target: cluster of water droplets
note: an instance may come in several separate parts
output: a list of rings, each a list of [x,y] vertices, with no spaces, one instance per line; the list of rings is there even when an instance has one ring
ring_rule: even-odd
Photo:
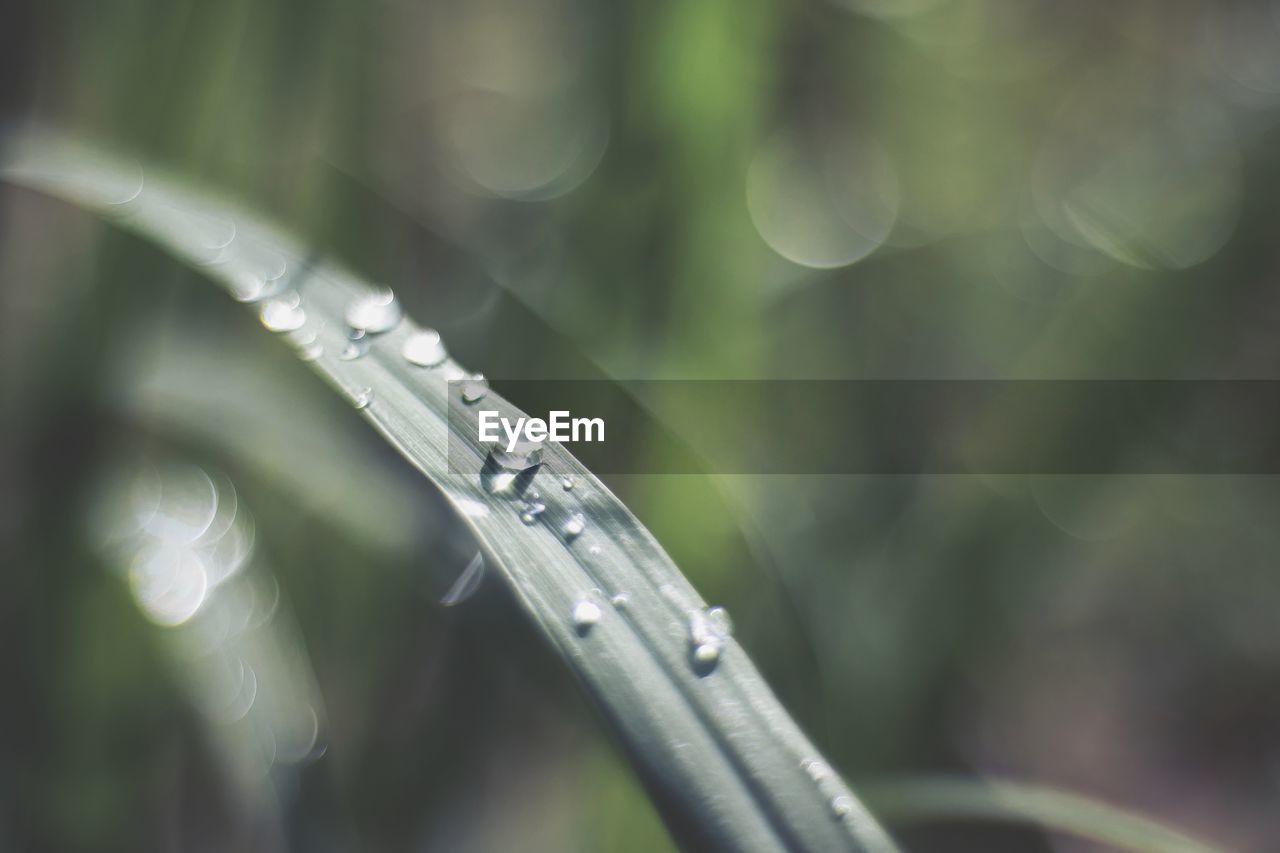
[[[260,778],[273,764],[296,763],[322,754],[317,690],[287,613],[282,613],[280,587],[267,571],[255,565],[255,525],[229,480],[191,465],[156,466],[137,462],[109,477],[101,487],[90,513],[91,533],[101,552],[123,574],[135,603],[148,620],[163,628],[181,663],[176,675],[185,683],[191,700],[208,721],[227,761],[247,778]]]
[[[509,450],[497,446],[488,453],[479,476],[484,492],[508,501],[525,525],[538,525],[548,514],[548,507],[533,484],[544,463],[541,443],[521,442]],[[368,351],[371,337],[391,331],[400,323],[403,313],[392,291],[386,290],[353,300],[344,314],[348,337],[342,359],[360,358]],[[726,610],[714,607],[688,612],[689,662],[700,675],[715,669],[733,630]],[[585,636],[604,618],[607,604],[618,610],[628,607],[631,599],[625,591],[607,595],[595,588],[575,601],[570,612],[570,620],[578,635]],[[292,292],[265,302],[260,310],[264,326],[279,333],[295,333],[306,326],[307,318],[297,294]],[[406,337],[401,348],[402,358],[417,367],[434,368],[447,364],[449,355],[437,331],[425,328]],[[458,604],[474,594],[485,575],[484,557],[477,552],[441,601],[446,607]],[[490,388],[483,374],[446,376],[456,381],[458,397],[464,405],[474,405],[487,397]],[[583,537],[589,525],[585,513],[573,510],[557,526],[564,543],[571,544]],[[366,408],[374,398],[373,388],[365,388],[352,395],[356,408]],[[571,493],[579,484],[574,474],[565,474],[557,479],[562,492]],[[595,543],[586,548],[587,557],[600,557],[603,549]],[[487,515],[487,509],[478,503],[475,516]]]

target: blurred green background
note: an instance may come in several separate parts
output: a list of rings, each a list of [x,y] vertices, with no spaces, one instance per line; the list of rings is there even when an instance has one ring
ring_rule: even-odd
[[[0,14],[0,92],[7,121],[53,127],[208,186],[270,216],[369,278],[393,286],[413,317],[438,329],[461,362],[493,379],[542,378],[1276,378],[1280,317],[1280,3],[1177,0],[1060,3],[1049,0],[702,0],[691,2],[224,0],[14,0]],[[428,486],[250,315],[160,251],[57,202],[0,187],[0,850],[657,851],[671,842],[589,707],[496,581],[455,609],[436,603],[475,552]],[[1234,850],[1273,850],[1280,835],[1280,537],[1278,484],[1269,477],[974,477],[616,477],[609,480],[706,596],[734,613],[738,636],[816,743],[851,780],[941,772],[1017,779],[1066,788],[1155,816]],[[193,706],[170,630],[150,624],[91,531],[104,472],[135,453],[224,473],[256,523],[255,572],[277,578],[290,669],[313,680],[325,751],[259,785],[226,770],[225,743]],[[900,833],[911,850],[1091,850],[1030,828],[940,821]],[[1064,399],[1062,430],[1081,416]]]

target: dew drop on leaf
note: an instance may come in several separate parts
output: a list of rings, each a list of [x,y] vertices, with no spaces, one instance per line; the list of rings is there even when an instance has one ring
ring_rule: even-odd
[[[402,348],[402,354],[405,359],[412,364],[424,367],[434,367],[444,362],[448,355],[438,332],[432,329],[424,329],[411,335],[406,339]]]
[[[349,340],[339,355],[339,358],[344,361],[351,361],[356,360],[362,357],[369,351],[369,342],[362,337],[358,339]]]
[[[260,313],[261,322],[270,331],[281,333],[295,331],[303,326],[307,319],[305,311],[301,308],[299,298],[294,293],[292,296],[278,299],[273,299],[263,304]]]
[[[481,485],[488,493],[497,495],[522,496],[528,491],[540,469],[542,454],[540,446],[528,442],[518,444],[510,451],[499,449],[491,450],[480,472]],[[536,492],[530,496],[537,498]]]
[[[842,819],[850,814],[852,810],[852,799],[844,794],[831,799],[830,804],[831,814],[838,819]]]
[[[689,625],[689,635],[692,662],[700,674],[705,674],[714,669],[732,632],[732,623],[726,610],[721,607],[713,607],[708,609],[691,611]]]
[[[576,603],[572,611],[572,621],[577,631],[581,634],[585,634],[601,620],[603,614],[600,607],[594,602],[584,598]]]
[[[586,526],[586,521],[584,515],[579,512],[572,515],[563,525],[561,529],[562,534],[569,540],[574,539],[582,534]]]
[[[461,393],[461,397],[464,403],[473,404],[483,399],[488,394],[488,386],[486,378],[481,374],[475,374],[468,379],[462,384]]]
[[[402,311],[400,305],[393,292],[388,289],[380,292],[361,297],[351,302],[346,309],[345,318],[349,328],[370,334],[380,334],[391,330],[400,322]]]

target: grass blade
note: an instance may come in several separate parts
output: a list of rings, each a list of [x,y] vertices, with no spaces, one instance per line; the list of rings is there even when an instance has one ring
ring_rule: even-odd
[[[867,798],[886,821],[906,823],[958,818],[1032,823],[1051,831],[1072,835],[1118,848],[1146,853],[1215,853],[1218,849],[1150,819],[1114,807],[1090,798],[1048,787],[1001,781],[938,777],[926,777],[885,782],[866,786]]]
[[[9,179],[91,209],[169,249],[245,302],[332,386],[353,403],[376,430],[445,494],[541,633],[572,669],[613,727],[680,845],[699,850],[888,851],[895,845],[785,712],[748,658],[650,534],[607,488],[573,458],[555,447],[506,494],[497,494],[481,475],[488,455],[472,436],[451,425],[448,408],[462,404],[455,381],[470,375],[455,361],[432,358],[431,334],[404,317],[389,296],[336,265],[314,260],[308,249],[245,212],[53,137],[27,137],[13,142],[2,172]],[[484,405],[513,418],[519,411],[490,391]],[[519,493],[542,492],[536,513]],[[368,329],[362,340],[350,340],[349,323]]]

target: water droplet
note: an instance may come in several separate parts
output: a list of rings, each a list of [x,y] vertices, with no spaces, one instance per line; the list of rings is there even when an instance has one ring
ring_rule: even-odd
[[[312,362],[318,360],[323,354],[323,347],[317,342],[313,342],[303,346],[299,351],[299,357],[305,362]]]
[[[712,644],[702,644],[696,646],[692,653],[692,658],[696,668],[701,672],[708,672],[715,667],[718,662],[720,656],[721,650],[720,646]]]
[[[488,392],[488,386],[486,378],[481,374],[474,374],[462,384],[461,391],[461,397],[464,403],[473,404],[484,398]]]
[[[715,635],[723,640],[727,640],[732,635],[732,621],[727,610],[722,607],[713,607],[706,611],[706,615],[707,621]]]
[[[732,623],[726,610],[721,607],[713,607],[703,611],[696,611],[691,615],[690,624],[690,640],[695,644],[717,643],[722,644],[732,635]]]
[[[440,599],[440,603],[447,607],[456,605],[471,597],[479,587],[486,572],[486,567],[481,553],[477,552],[445,595]]]
[[[402,355],[406,360],[415,365],[426,367],[434,367],[445,361],[448,355],[438,332],[432,329],[424,329],[409,336],[402,347]]]
[[[388,289],[359,298],[350,303],[345,314],[346,323],[353,329],[371,334],[380,334],[391,330],[401,321],[402,310],[392,291]]]
[[[692,611],[690,615],[689,634],[692,661],[696,669],[702,674],[710,672],[717,664],[724,648],[732,632],[732,624],[726,609],[719,607],[713,607],[706,610]]]
[[[584,515],[579,512],[572,515],[563,525],[561,529],[562,534],[568,539],[571,540],[582,534],[586,526],[586,521]]]
[[[510,450],[500,447],[496,447],[491,452],[491,457],[498,466],[508,470],[521,471],[542,463],[542,445],[535,442],[519,441]]]
[[[570,491],[576,486],[576,478],[571,474],[561,477],[561,485],[564,491]]]
[[[801,766],[814,782],[821,782],[830,776],[830,769],[826,763],[820,759],[810,758],[801,762]]]
[[[527,525],[533,525],[545,511],[545,505],[538,502],[534,502],[529,504],[521,516],[521,520]]]
[[[280,333],[296,331],[306,323],[306,313],[300,306],[300,299],[294,293],[292,296],[268,301],[262,307],[260,313],[261,322],[269,330]]]
[[[618,609],[624,609],[630,602],[629,596],[625,593],[617,593],[610,598],[611,602],[614,607]]]
[[[831,799],[830,804],[830,808],[833,816],[838,819],[842,819],[850,814],[853,808],[853,804],[852,799],[848,796],[840,795]]]
[[[362,336],[355,339],[349,340],[339,355],[339,358],[344,361],[350,361],[358,359],[364,356],[369,350],[369,341]]]
[[[229,285],[233,297],[238,301],[247,303],[256,302],[274,294],[271,285],[278,284],[277,281],[268,282],[259,276],[247,271],[234,271],[227,274],[230,279]]]
[[[598,556],[602,553],[602,549],[598,545],[593,545],[588,548],[588,553],[593,556]]]
[[[575,627],[579,634],[585,634],[600,621],[603,615],[601,608],[594,602],[585,598],[578,601],[574,606],[572,613],[572,619]]]
[[[356,409],[361,410],[367,408],[372,402],[374,398],[374,393],[372,389],[366,387],[355,395],[353,402]]]
[[[542,452],[540,446],[528,442],[519,443],[510,451],[498,449],[491,450],[480,473],[481,483],[484,489],[491,494],[514,496],[522,496],[528,491],[541,467]]]

